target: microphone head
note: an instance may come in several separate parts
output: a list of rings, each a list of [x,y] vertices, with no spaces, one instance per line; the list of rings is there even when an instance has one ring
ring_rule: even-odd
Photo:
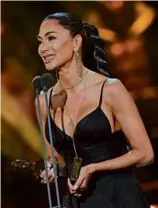
[[[41,81],[41,77],[39,76],[37,76],[33,78],[32,83],[33,90],[34,90],[36,94],[40,94],[41,89],[42,91]]]
[[[50,73],[46,73],[42,75],[41,78],[41,84],[43,91],[47,91],[50,87],[52,87],[54,81],[53,77]]]

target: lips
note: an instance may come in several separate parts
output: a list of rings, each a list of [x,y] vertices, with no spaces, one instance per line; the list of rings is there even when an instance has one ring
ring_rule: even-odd
[[[47,63],[51,61],[53,58],[54,60],[55,55],[53,54],[47,54],[49,55],[44,55],[43,58],[44,62]]]

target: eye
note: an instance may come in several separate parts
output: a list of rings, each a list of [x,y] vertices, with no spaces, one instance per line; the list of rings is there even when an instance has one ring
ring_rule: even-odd
[[[53,36],[49,36],[48,39],[49,41],[54,40],[57,38]]]
[[[42,41],[38,39],[37,41],[39,45],[43,42]]]

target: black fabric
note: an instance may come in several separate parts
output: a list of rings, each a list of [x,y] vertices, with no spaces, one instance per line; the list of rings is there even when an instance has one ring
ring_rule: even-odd
[[[94,173],[88,185],[88,189],[83,193],[82,197],[78,198],[74,197],[69,194],[64,197],[64,203],[67,208],[99,208],[97,207],[106,208],[149,208],[143,197],[142,193],[139,187],[138,183],[133,174],[133,168],[127,168],[120,170],[109,172]],[[83,158],[83,166],[91,163],[95,163],[103,161],[112,159],[122,155],[128,152],[130,148],[125,138],[126,137],[120,137],[120,132],[112,133],[111,127],[108,119],[104,113],[101,108],[103,87],[106,81],[105,79],[101,87],[99,104],[97,108],[79,121],[76,127],[74,135],[78,156]],[[68,165],[68,169],[72,169],[71,168],[72,161],[74,157],[74,152],[72,144],[72,138],[68,135],[63,132],[55,123],[51,118],[51,125],[55,147],[57,148],[57,150],[65,152],[67,157],[66,158]],[[46,136],[49,142],[48,125],[48,119],[46,122]]]
[[[133,175],[129,172],[130,173],[124,173],[123,171],[121,172],[106,174],[96,175],[92,176],[92,177],[88,185],[88,188],[83,194],[80,198],[73,197],[74,201],[76,198],[76,202],[78,202],[77,206],[73,206],[70,202],[73,200],[70,197],[64,199],[64,205],[68,208],[149,208],[149,206],[145,198],[144,197],[139,185],[137,181]]]

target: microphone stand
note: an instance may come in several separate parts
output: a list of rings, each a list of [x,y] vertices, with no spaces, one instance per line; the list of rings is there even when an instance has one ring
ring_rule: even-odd
[[[57,170],[57,166],[56,164],[54,155],[53,150],[54,145],[53,142],[52,136],[51,125],[50,118],[49,105],[47,93],[48,89],[45,85],[43,88],[43,89],[45,97],[46,109],[48,120],[48,127],[50,140],[51,146],[51,153],[53,165],[54,170],[55,182],[55,187],[57,200],[57,204],[58,206],[52,208],[62,208],[60,201],[59,187],[58,182]]]
[[[41,134],[42,151],[43,152],[44,164],[45,169],[46,173],[46,178],[47,190],[48,196],[49,208],[52,208],[52,203],[50,191],[50,185],[48,177],[47,161],[46,152],[45,144],[44,142],[44,138],[45,138],[43,129],[42,122],[41,110],[40,103],[39,94],[38,90],[36,90],[37,98],[37,112],[39,125]]]

